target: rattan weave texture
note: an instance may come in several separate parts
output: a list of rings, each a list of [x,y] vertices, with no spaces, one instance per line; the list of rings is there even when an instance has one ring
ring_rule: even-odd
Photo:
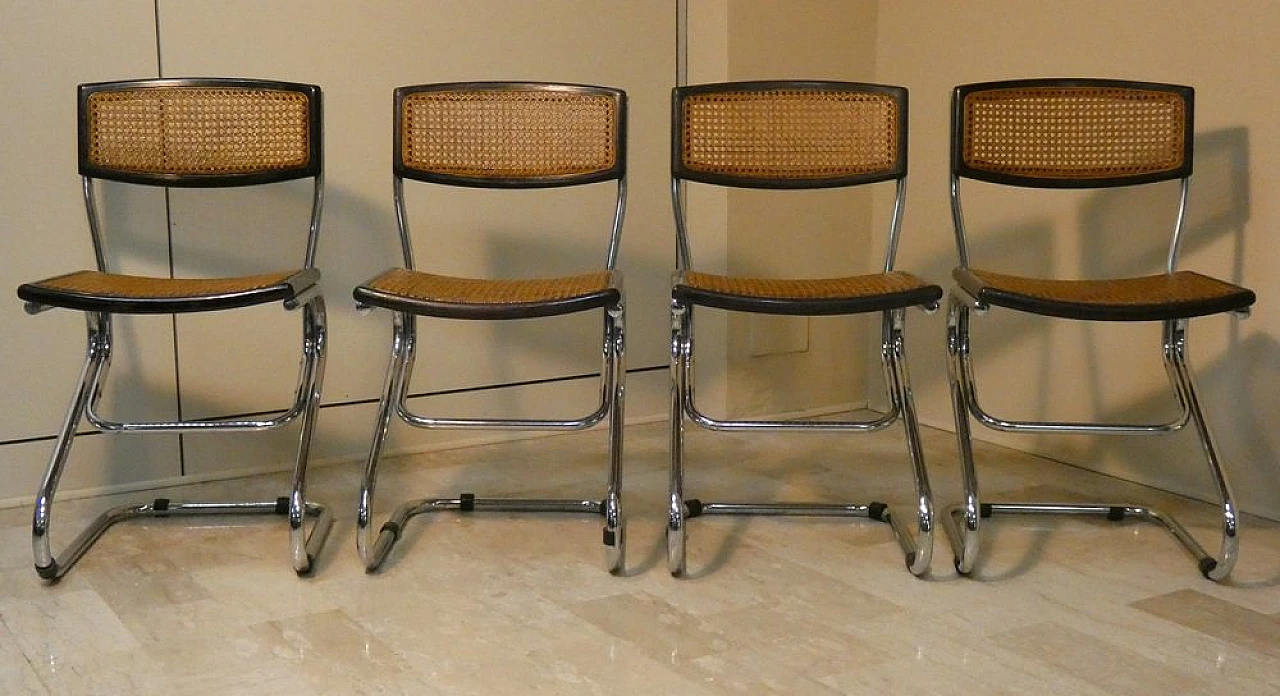
[[[305,168],[309,163],[311,134],[308,125],[308,95],[281,90],[222,87],[149,87],[138,89],[98,91],[89,96],[87,112],[88,163],[101,168],[151,174],[198,175],[248,174]]]
[[[965,165],[975,170],[999,174],[1057,179],[1102,179],[1160,173],[1179,169],[1189,153],[1184,152],[1188,112],[1183,96],[1175,93],[1122,87],[1066,86],[1037,86],[981,90],[966,94],[963,105],[963,139],[961,157]]]
[[[200,279],[173,279],[105,273],[94,271],[81,271],[22,285],[17,292],[21,299],[39,304],[83,311],[95,311],[115,313],[171,313],[209,311],[249,306],[284,300],[295,295],[296,290],[290,283],[305,277],[307,271],[295,270],[268,274],[226,278]]]
[[[371,290],[412,300],[463,305],[504,305],[548,303],[603,293],[610,289],[613,275],[606,271],[564,277],[536,279],[479,279],[445,276],[403,269],[393,269],[364,285]]]
[[[683,284],[690,288],[728,295],[779,300],[850,299],[892,294],[927,288],[930,284],[908,273],[897,271],[888,273],[836,278],[810,279],[770,279],[737,277],[690,271],[684,275]]]
[[[613,169],[618,159],[619,102],[613,97],[603,94],[539,89],[469,89],[454,91],[426,91],[407,94],[401,104],[401,156],[403,165],[412,170],[463,177],[491,178],[550,177],[589,174]]]
[[[1248,289],[1191,271],[1130,278],[1099,280],[1073,280],[1043,279],[1009,275],[981,270],[960,268],[954,272],[955,278],[965,290],[989,303],[1054,316],[1106,320],[1154,320],[1197,316],[1249,308],[1256,299],[1255,294]]]
[[[891,94],[840,90],[797,90],[782,88],[774,90],[721,91],[687,95],[682,106],[681,162],[690,171],[762,179],[810,179],[862,175],[893,170],[899,162],[898,104]]]
[[[93,271],[81,271],[52,278],[33,284],[66,293],[126,299],[159,298],[194,298],[250,292],[282,284],[301,271],[294,270],[285,272],[231,278],[189,279],[160,278],[104,273]]]
[[[852,314],[935,304],[943,294],[941,287],[926,282],[908,273],[898,271],[860,276],[816,279],[770,279],[727,276],[693,271],[687,271],[677,276],[672,297],[694,304],[735,311],[810,316]]]

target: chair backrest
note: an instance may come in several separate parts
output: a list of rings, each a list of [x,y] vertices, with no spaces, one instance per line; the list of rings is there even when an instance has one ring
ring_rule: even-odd
[[[626,97],[622,90],[595,86],[524,82],[470,82],[417,85],[395,89],[394,169],[397,176],[442,184],[491,188],[530,188],[574,185],[624,178],[626,167],[625,139]]]
[[[163,78],[85,84],[78,87],[78,155],[87,212],[99,270],[108,271],[92,179],[105,179],[152,186],[201,188],[238,187],[307,178],[313,178],[312,210],[304,263],[306,268],[314,268],[323,198],[322,93],[316,85],[253,79],[219,78]]]
[[[672,93],[671,191],[677,234],[677,262],[680,269],[689,269],[692,262],[680,193],[680,182],[689,181],[740,188],[775,189],[811,189],[841,187],[896,180],[897,191],[884,268],[892,271],[903,209],[907,168],[908,92],[903,87],[874,84],[830,81],[778,80],[716,83],[678,87]]]
[[[672,125],[672,173],[674,178],[737,187],[762,188],[817,188],[854,185],[905,177],[907,169],[907,92],[905,88],[870,84],[822,81],[755,81],[686,86],[673,90]]]
[[[123,81],[81,85],[79,89],[79,164],[81,175],[143,184],[188,187],[238,186],[318,176],[321,171],[321,94],[318,86],[261,80],[200,78]]]
[[[1012,185],[1051,188],[1087,188],[1130,185],[1186,177],[1192,172],[1194,91],[1189,86],[1100,79],[1032,79],[962,85],[956,88],[953,99],[952,134],[952,172],[958,176]]]
[[[1107,79],[1040,78],[959,85],[953,93],[951,131],[951,192],[952,212],[961,266],[969,266],[958,180],[964,178],[1014,186],[1054,189],[1076,189],[1118,187],[1180,179],[1182,188],[1167,263],[1168,271],[1174,270],[1185,213],[1189,177],[1192,171],[1194,126],[1194,89],[1180,85]]]
[[[397,88],[394,93],[393,165],[395,202],[405,267],[413,269],[414,263],[402,182],[405,178],[445,185],[495,189],[524,189],[574,186],[614,180],[617,188],[606,266],[610,271],[616,267],[626,200],[626,158],[627,98],[625,92],[615,88],[564,83],[489,81],[424,84]]]

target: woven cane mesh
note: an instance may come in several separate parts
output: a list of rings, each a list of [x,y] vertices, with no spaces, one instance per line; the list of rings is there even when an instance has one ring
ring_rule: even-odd
[[[68,294],[123,299],[154,299],[200,298],[252,292],[280,285],[299,272],[293,271],[233,278],[197,279],[175,279],[102,273],[95,271],[82,271],[52,278],[33,284],[50,290]]]
[[[406,298],[430,302],[495,305],[545,303],[602,293],[610,287],[611,273],[599,272],[561,278],[488,280],[443,276],[402,269],[394,269],[370,282],[367,287],[375,291]]]
[[[137,89],[100,91],[89,95],[87,109],[87,162],[97,167],[128,172],[181,175],[237,175],[305,168],[309,164],[310,138],[307,95],[291,91],[222,87],[150,87]]]
[[[1171,274],[1107,280],[1063,280],[1028,278],[970,269],[969,273],[987,288],[1006,293],[1021,295],[1043,301],[1107,307],[1140,306],[1173,306],[1247,295],[1248,291],[1238,286],[1190,271],[1181,271]]]
[[[827,90],[803,90],[782,88],[774,90],[721,91],[686,95],[682,106],[681,161],[689,171],[758,179],[820,179],[870,174],[894,169],[899,159],[899,105],[893,96],[885,93]]]
[[[927,283],[909,274],[901,272],[826,279],[766,279],[734,277],[690,271],[684,275],[684,285],[693,289],[733,296],[782,300],[805,300],[850,299],[880,296],[912,291],[927,287]]]
[[[406,94],[401,105],[401,156],[404,166],[419,171],[465,177],[488,178],[530,178],[584,175],[613,169],[618,159],[619,104],[613,95],[558,90],[470,89],[454,91],[428,91]]]
[[[1182,95],[1136,88],[1039,86],[978,91],[966,95],[963,106],[963,163],[972,169],[999,174],[1057,179],[1100,179],[1160,173],[1178,169],[1184,163],[1187,107]]]

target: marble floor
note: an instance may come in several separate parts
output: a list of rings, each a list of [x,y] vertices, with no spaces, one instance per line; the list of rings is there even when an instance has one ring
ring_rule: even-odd
[[[909,576],[886,525],[865,521],[703,517],[690,523],[688,578],[670,578],[662,540],[667,441],[664,425],[628,428],[625,487],[629,552],[622,578],[604,572],[599,519],[579,516],[445,515],[414,518],[383,571],[367,576],[356,559],[353,523],[358,464],[315,469],[311,494],[337,508],[340,519],[312,577],[297,579],[287,561],[287,532],[279,521],[158,520],[117,526],[58,585],[44,585],[31,569],[27,510],[0,510],[0,693],[7,694],[507,694],[814,694],[835,693],[954,694],[976,688],[984,694],[1266,694],[1280,692],[1280,523],[1245,518],[1241,559],[1229,585],[1203,580],[1188,555],[1163,530],[1137,522],[1004,518],[986,526],[986,553],[971,580],[956,577],[941,534],[930,578]],[[690,433],[687,493],[705,498],[908,500],[911,483],[899,429],[866,436]],[[380,484],[382,514],[403,498],[474,491],[482,495],[599,496],[603,486],[605,436],[590,432],[386,460]],[[978,446],[986,495],[1088,498],[1098,490],[1170,510],[1216,549],[1216,523],[1212,507],[995,446]],[[949,503],[959,498],[952,436],[926,430],[925,445],[938,498]],[[283,491],[283,475],[166,490],[166,497],[236,495],[273,497]],[[112,501],[102,498],[59,504],[54,531],[61,539]]]

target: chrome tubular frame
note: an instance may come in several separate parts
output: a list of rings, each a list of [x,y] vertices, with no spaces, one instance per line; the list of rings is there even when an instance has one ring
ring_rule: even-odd
[[[1187,319],[1163,321],[1163,361],[1183,414],[1176,421],[1161,425],[1087,424],[1067,422],[1004,421],[990,417],[979,407],[970,355],[970,313],[976,306],[972,298],[962,299],[959,288],[951,293],[948,304],[947,333],[949,377],[965,496],[962,504],[950,508],[941,519],[951,545],[956,569],[962,576],[971,573],[979,552],[981,519],[997,514],[1045,514],[1098,515],[1117,522],[1131,516],[1162,525],[1189,551],[1204,577],[1217,581],[1229,576],[1238,555],[1239,518],[1232,491],[1217,456],[1186,359]],[[1161,434],[1179,431],[1187,422],[1193,422],[1220,499],[1223,519],[1219,556],[1211,557],[1177,520],[1157,510],[1133,504],[980,503],[969,421],[970,416],[987,427],[1014,432],[1057,432],[1111,434]]]
[[[891,408],[889,413],[872,421],[737,421],[712,419],[697,410],[694,399],[693,306],[673,299],[671,306],[670,381],[670,461],[667,529],[666,533],[668,570],[674,576],[682,576],[686,570],[686,523],[689,518],[710,514],[864,517],[889,523],[911,573],[918,576],[927,572],[930,566],[933,546],[933,506],[906,363],[903,334],[905,322],[905,308],[883,312],[881,356]],[[916,491],[916,534],[883,503],[839,504],[796,502],[706,502],[684,496],[684,426],[686,418],[701,427],[714,430],[794,431],[805,430],[874,431],[901,419],[906,433]]]
[[[590,414],[581,418],[564,420],[536,419],[429,418],[413,414],[407,406],[409,384],[413,369],[416,344],[416,316],[401,312],[394,312],[392,349],[373,437],[363,477],[357,515],[357,549],[367,572],[375,572],[388,557],[409,518],[423,513],[450,510],[465,512],[484,510],[512,512],[563,512],[602,515],[605,521],[602,537],[606,552],[606,566],[614,575],[623,571],[625,556],[625,529],[621,508],[622,450],[625,385],[625,308],[621,302],[605,309],[602,354],[601,404]],[[372,524],[374,519],[373,503],[377,478],[377,467],[393,413],[408,424],[419,428],[520,430],[541,429],[574,431],[589,428],[609,417],[610,474],[604,500],[483,498],[465,492],[456,498],[422,498],[408,501],[398,506],[374,536]]]
[[[331,512],[321,504],[306,502],[305,487],[306,468],[323,379],[327,338],[324,299],[317,294],[303,304],[303,348],[298,389],[293,407],[277,418],[258,421],[241,420],[120,423],[105,421],[92,413],[100,397],[112,350],[111,314],[87,312],[88,340],[86,360],[75,393],[38,492],[33,516],[32,539],[36,571],[42,578],[53,581],[65,574],[114,523],[141,517],[238,514],[276,514],[289,518],[292,566],[299,575],[309,574],[333,524]],[[302,415],[302,424],[290,495],[266,502],[178,502],[160,498],[148,503],[119,506],[102,513],[58,555],[53,554],[49,535],[54,496],[82,418],[104,432],[157,432],[257,430],[283,425]],[[316,518],[309,534],[304,527],[304,517]]]

